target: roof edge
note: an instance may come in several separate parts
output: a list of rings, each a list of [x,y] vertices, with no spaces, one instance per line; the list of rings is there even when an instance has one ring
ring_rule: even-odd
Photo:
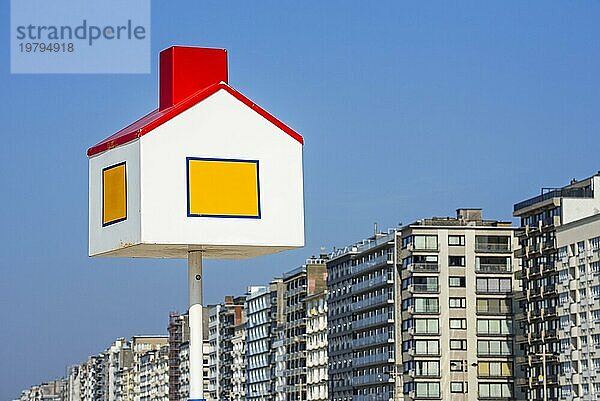
[[[218,91],[223,89],[294,139],[303,145],[304,141],[303,137],[298,133],[264,109],[259,106],[251,100],[224,82],[220,82],[196,92],[177,104],[163,110],[156,109],[102,141],[87,149],[87,156],[91,157],[138,139],[163,124],[197,104],[209,97]]]

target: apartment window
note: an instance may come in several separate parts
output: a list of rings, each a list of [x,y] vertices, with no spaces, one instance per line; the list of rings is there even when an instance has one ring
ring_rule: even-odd
[[[463,256],[449,256],[448,261],[448,265],[452,267],[464,267],[465,265],[465,257]]]
[[[415,385],[415,392],[416,398],[440,398],[440,382],[416,382]]]
[[[438,246],[437,235],[414,235],[413,238],[414,248],[418,250],[437,250]]]
[[[503,273],[512,271],[511,261],[511,257],[485,256],[483,257],[476,257],[476,262],[475,271],[482,273]]]
[[[476,236],[475,243],[475,251],[492,252],[506,252],[510,251],[510,237],[506,236]]]
[[[512,300],[508,299],[494,299],[478,298],[476,302],[477,302],[477,313],[507,314],[512,313]]]
[[[415,306],[415,313],[439,313],[439,300],[436,298],[414,298]]]
[[[415,353],[418,355],[439,355],[439,340],[415,340]]]
[[[450,371],[456,372],[460,372],[465,371],[465,361],[463,360],[451,360],[450,363]]]
[[[479,398],[492,398],[494,399],[499,398],[512,398],[512,391],[511,387],[509,383],[479,383]]]
[[[463,235],[449,235],[448,238],[448,245],[451,246],[464,246],[465,244],[465,236]]]
[[[451,339],[450,342],[450,349],[453,350],[466,350],[467,348],[467,340],[461,340]]]
[[[453,329],[461,329],[463,330],[467,328],[467,320],[462,318],[451,318],[450,321],[450,328]]]
[[[436,377],[440,375],[440,361],[415,361],[415,372],[416,376],[422,376]]]
[[[418,334],[439,334],[439,322],[437,318],[435,319],[415,319],[415,332]]]
[[[455,309],[462,309],[466,308],[466,298],[460,297],[452,297],[454,298],[449,298],[449,307]]]
[[[477,366],[478,366],[478,376],[483,377],[512,377],[512,364],[509,362],[479,362]]]
[[[512,332],[512,321],[504,319],[477,319],[477,335],[510,335]]]
[[[450,385],[450,392],[453,393],[466,393],[467,383],[463,382],[451,382]]]
[[[498,340],[478,340],[478,345],[477,347],[478,355],[487,356],[508,356],[512,354],[512,343],[508,341]]]
[[[466,285],[466,281],[465,277],[457,276],[452,276],[450,277],[449,278],[449,287],[455,287],[464,288]]]
[[[482,293],[512,293],[512,282],[510,278],[477,278],[476,282],[477,292]]]

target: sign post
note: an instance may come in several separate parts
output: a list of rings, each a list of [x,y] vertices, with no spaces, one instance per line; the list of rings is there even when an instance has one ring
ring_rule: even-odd
[[[88,149],[89,165],[89,255],[109,257],[180,258],[188,260],[189,321],[190,331],[190,400],[204,400],[203,375],[203,354],[202,267],[203,259],[241,259],[270,254],[304,246],[304,227],[302,155],[303,137],[255,103],[228,85],[227,54],[225,50],[175,46],[160,52],[160,101],[157,109]]]

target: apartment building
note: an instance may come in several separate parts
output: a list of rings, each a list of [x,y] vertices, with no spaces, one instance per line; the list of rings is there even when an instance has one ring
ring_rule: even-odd
[[[231,399],[234,395],[232,383],[233,375],[233,345],[232,340],[235,333],[235,327],[245,322],[244,304],[245,300],[245,296],[225,296],[223,304],[210,306],[208,309],[209,318],[208,327],[209,332],[208,337],[211,352],[209,355],[209,385],[206,397],[209,400],[216,400]]]
[[[67,392],[67,382],[63,379],[58,379],[33,386],[21,392],[20,397],[16,401],[62,401],[66,400]]]
[[[285,318],[284,333],[286,370],[285,375],[286,382],[284,390],[286,401],[306,400],[307,371],[306,366],[306,297],[324,291],[326,287],[326,277],[327,273],[325,263],[327,259],[326,254],[319,257],[307,259],[306,264],[283,275],[283,284],[285,288],[284,298],[285,306],[284,312]]]
[[[232,343],[232,377],[231,381],[232,391],[230,398],[233,401],[241,401],[246,399],[246,326],[245,322],[242,322],[234,327],[234,334],[231,341]]]
[[[124,384],[123,377],[125,372],[133,366],[133,353],[131,347],[131,343],[123,338],[118,338],[104,351],[103,356],[105,360],[104,378],[104,382],[106,386],[103,401],[120,401],[125,400],[123,392],[124,388]]]
[[[306,310],[307,314],[306,331],[306,343],[307,353],[306,357],[307,373],[307,401],[326,401],[328,397],[327,346],[327,307],[326,290],[306,297]]]
[[[519,283],[513,279],[513,272],[518,264],[511,255],[518,244],[510,223],[483,219],[481,209],[458,209],[456,217],[424,219],[404,227],[397,234],[397,266],[401,273],[401,299],[400,306],[402,339],[401,358],[396,359],[402,374],[404,399],[487,400],[522,399],[523,395],[515,385],[515,377],[520,374],[514,367],[515,356],[519,356],[519,350],[515,347],[514,294],[520,291]]]
[[[166,344],[158,348],[152,349],[141,352],[138,358],[139,391],[137,393],[136,400],[143,401],[168,401],[169,397],[169,348]]]
[[[397,351],[395,349],[396,313],[394,304],[397,293],[394,287],[397,280],[394,265],[394,254],[396,245],[396,232],[392,230],[387,234],[377,234],[373,237],[333,252],[327,262],[328,354],[329,399],[333,401],[368,400],[392,400],[394,393],[394,376]]]
[[[483,219],[480,209],[458,209],[456,217],[423,219],[335,251],[328,262],[328,335],[330,400],[337,401],[438,399],[455,400],[517,399],[521,395],[514,385],[514,357],[519,354],[515,346],[512,297],[521,287],[512,277],[516,263],[511,255],[517,244],[511,223]]]
[[[275,356],[274,371],[274,397],[274,401],[286,401],[287,397],[286,390],[286,378],[285,374],[286,370],[286,352],[285,329],[285,322],[277,327],[274,336],[274,340],[272,346],[272,352]]]
[[[267,286],[261,287],[247,296],[245,308],[247,316],[246,327],[246,357],[247,361],[246,372],[246,398],[250,401],[272,400],[275,396],[275,365],[276,349],[274,345],[276,338],[278,326],[283,324],[283,312],[284,308],[283,299],[283,279],[275,279]]]
[[[524,313],[519,315],[519,321],[524,329],[524,335],[518,339],[526,354],[520,361],[527,377],[520,382],[528,400],[576,400],[599,399],[600,390],[596,376],[596,366],[600,367],[600,357],[595,354],[595,344],[600,341],[595,328],[600,319],[596,297],[600,289],[597,285],[597,238],[600,234],[597,218],[600,208],[600,173],[580,181],[573,180],[570,184],[560,188],[542,188],[541,194],[514,205],[514,216],[519,217],[521,228],[518,233],[521,248],[516,254],[522,261],[521,277],[523,289],[521,300]]]
[[[178,401],[187,401],[189,398],[189,367],[190,363],[189,356],[189,340],[181,344],[179,355],[180,363],[178,393]],[[205,393],[209,387],[209,355],[213,352],[209,340],[205,338],[203,345],[203,356],[204,360],[203,369],[203,386]],[[171,392],[171,387],[169,389]]]
[[[189,364],[189,349],[186,351],[182,350],[183,343],[189,343],[189,318],[187,314],[179,314],[175,312],[171,312],[169,316],[169,322],[167,330],[169,337],[169,401],[180,401],[180,396],[182,383],[181,382],[183,357],[187,357]]]

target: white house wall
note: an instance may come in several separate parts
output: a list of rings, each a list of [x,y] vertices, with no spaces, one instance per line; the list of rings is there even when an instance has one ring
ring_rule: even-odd
[[[97,255],[117,249],[124,249],[132,245],[139,243],[141,239],[140,230],[140,165],[139,152],[140,144],[138,140],[89,158],[89,256]],[[126,161],[126,179],[127,191],[126,196],[127,218],[123,221],[103,227],[102,222],[102,169]]]
[[[139,139],[141,146],[141,184],[142,214],[141,239],[150,252],[156,250],[167,252],[164,256],[176,256],[185,257],[188,245],[205,245],[205,249],[214,249],[215,254],[208,253],[206,257],[237,257],[240,246],[259,247],[264,249],[255,248],[255,254],[268,253],[275,251],[304,245],[303,187],[302,176],[302,145],[224,90],[220,90],[213,95]],[[187,194],[186,157],[259,160],[259,175],[261,219],[235,218],[187,217]],[[164,248],[154,247],[150,244],[166,244]]]

